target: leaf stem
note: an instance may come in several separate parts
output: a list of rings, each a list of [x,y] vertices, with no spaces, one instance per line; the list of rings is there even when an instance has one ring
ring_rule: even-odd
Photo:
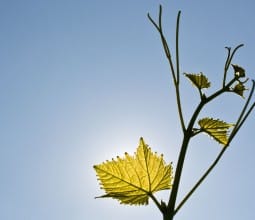
[[[151,193],[148,194],[148,195],[153,201],[161,212],[163,214],[165,211],[163,207],[158,201],[156,197]]]
[[[230,86],[236,81],[236,78],[233,78],[233,79],[229,81],[229,83],[222,88],[217,91],[210,96],[205,99],[206,104],[207,103],[209,102],[224,92],[229,91]]]

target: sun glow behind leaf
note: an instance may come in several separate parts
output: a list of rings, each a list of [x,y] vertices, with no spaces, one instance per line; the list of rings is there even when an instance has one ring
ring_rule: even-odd
[[[104,195],[97,198],[111,197],[120,201],[120,203],[134,205],[144,205],[148,204],[148,200],[150,195],[155,192],[171,188],[172,179],[172,164],[167,165],[163,159],[163,155],[158,156],[157,153],[153,153],[149,147],[144,142],[142,137],[136,152],[133,157],[126,153],[124,158],[117,157],[116,159],[112,159],[112,161],[107,161],[101,164],[93,166],[96,171],[103,189],[107,192]]]

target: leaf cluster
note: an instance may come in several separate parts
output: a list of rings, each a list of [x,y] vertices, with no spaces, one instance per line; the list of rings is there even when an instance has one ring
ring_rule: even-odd
[[[153,200],[163,215],[163,220],[172,220],[176,214],[200,185],[217,164],[228,147],[255,107],[255,101],[251,102],[255,87],[255,81],[252,79],[252,85],[247,98],[240,113],[234,123],[228,123],[221,119],[215,119],[211,117],[199,118],[201,110],[209,103],[223,94],[235,94],[244,98],[244,94],[247,89],[246,84],[249,80],[246,76],[245,69],[237,64],[231,64],[236,51],[244,45],[241,44],[234,48],[226,47],[227,51],[227,55],[223,71],[223,75],[221,87],[209,96],[204,89],[210,89],[211,83],[206,75],[202,72],[196,73],[189,73],[185,72],[184,75],[199,92],[200,99],[190,119],[186,124],[183,114],[180,92],[180,71],[179,48],[179,27],[181,11],[178,12],[176,24],[175,63],[173,61],[172,54],[163,30],[162,19],[162,7],[160,5],[158,19],[157,23],[148,13],[148,18],[159,34],[165,55],[169,64],[175,90],[177,109],[183,134],[183,138],[176,168],[174,172],[171,162],[168,166],[163,159],[163,155],[157,155],[157,153],[153,153],[141,137],[136,153],[132,156],[126,153],[124,158],[116,157],[118,158],[94,166],[101,185],[106,194],[98,198],[110,197],[119,200],[120,203],[134,205],[147,205],[150,197]],[[191,139],[201,133],[205,133],[217,142],[223,146],[218,155],[206,171],[181,201],[180,203],[176,205],[176,200],[178,193],[180,181],[187,150]],[[156,191],[171,189],[168,202],[162,201],[160,203],[154,195]],[[227,77],[231,65],[233,73],[230,77]],[[195,126],[196,121],[199,127]]]

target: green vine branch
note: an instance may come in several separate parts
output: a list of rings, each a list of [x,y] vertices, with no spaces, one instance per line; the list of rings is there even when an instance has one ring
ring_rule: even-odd
[[[167,206],[163,215],[165,219],[171,220],[178,211],[203,181],[220,160],[226,149],[253,109],[255,104],[253,103],[246,114],[245,113],[251,97],[254,91],[254,82],[248,99],[243,109],[227,142],[224,147],[215,160],[202,177],[198,181],[188,194],[184,198],[176,208],[176,200],[177,196],[182,172],[187,150],[189,143],[191,138],[198,134],[202,132],[202,130],[197,130],[193,127],[198,117],[200,112],[204,107],[207,104],[219,96],[226,92],[233,92],[232,86],[234,86],[237,82],[241,83],[243,90],[238,92],[242,93],[245,87],[242,85],[248,80],[241,82],[239,78],[244,77],[244,72],[236,74],[236,68],[240,68],[238,70],[245,71],[240,67],[232,65],[235,70],[235,74],[231,80],[226,83],[227,73],[233,58],[238,49],[244,45],[242,44],[238,45],[232,52],[230,47],[226,47],[227,51],[227,57],[225,63],[222,83],[222,87],[211,95],[207,97],[202,92],[202,87],[198,86],[200,97],[200,102],[197,106],[188,124],[187,128],[185,127],[182,110],[181,103],[179,86],[180,80],[179,48],[179,28],[180,18],[181,12],[179,11],[177,16],[176,29],[176,73],[174,67],[170,50],[165,36],[163,32],[162,23],[162,7],[160,4],[159,11],[159,15],[158,24],[153,20],[148,13],[148,17],[151,22],[160,34],[161,40],[165,53],[167,59],[169,63],[175,88],[177,102],[178,112],[182,129],[184,134],[182,143],[181,148],[178,159],[173,185]]]
[[[175,46],[176,50],[176,73],[175,70],[174,65],[172,59],[171,53],[166,39],[163,32],[162,23],[162,6],[160,5],[159,9],[159,13],[158,24],[152,19],[149,13],[147,15],[149,19],[154,26],[156,28],[160,35],[162,44],[165,52],[165,54],[169,63],[172,76],[175,87],[175,89],[177,104],[178,112],[183,133],[185,132],[185,125],[182,110],[180,95],[180,91],[179,87],[180,77],[179,57],[179,27],[181,11],[178,12],[176,26],[176,42]]]
[[[206,76],[201,72],[199,74],[189,73],[183,73],[199,91],[200,98],[194,111],[187,124],[185,124],[182,108],[180,92],[180,76],[179,31],[181,11],[177,14],[175,38],[175,64],[173,61],[171,51],[164,33],[162,23],[162,7],[160,4],[159,9],[158,23],[148,13],[148,19],[159,33],[164,52],[168,62],[175,90],[176,99],[178,114],[183,135],[183,137],[175,171],[173,176],[173,171],[172,164],[166,164],[163,159],[163,155],[157,155],[157,153],[153,153],[141,137],[137,150],[132,157],[126,152],[124,158],[118,157],[94,166],[101,184],[101,188],[105,190],[106,194],[95,198],[105,198],[110,197],[119,200],[122,204],[139,205],[147,205],[150,198],[154,202],[162,214],[164,220],[173,220],[174,217],[216,166],[226,151],[232,141],[246,121],[255,107],[255,101],[252,102],[252,98],[255,91],[255,81],[252,79],[252,85],[247,99],[240,112],[235,124],[227,123],[219,119],[215,119],[207,117],[200,119],[199,116],[201,111],[207,104],[216,99],[225,93],[238,95],[244,97],[244,91],[248,90],[245,85],[248,80],[245,75],[245,69],[232,63],[233,58],[239,48],[243,47],[243,43],[237,46],[232,50],[230,47],[226,47],[227,51],[227,56],[225,61],[222,82],[222,86],[210,95],[206,94],[203,89],[210,88],[210,82]],[[224,147],[191,189],[184,197],[179,204],[175,205],[178,193],[187,150],[191,139],[201,133],[206,133]],[[167,203],[163,201],[159,202],[153,193],[167,189],[171,189]],[[227,76],[230,66],[233,67],[234,73],[231,78]],[[196,121],[201,128],[195,127]],[[228,129],[232,129],[230,133]]]
[[[222,148],[222,149],[214,161],[207,170],[197,182],[183,199],[177,207],[174,212],[174,216],[177,213],[184,204],[190,197],[201,184],[213,169],[221,158],[226,150],[228,145],[229,145],[235,135],[240,128],[248,117],[249,115],[252,111],[255,106],[255,102],[253,103],[252,104],[249,109],[246,113],[244,116],[244,114],[250,102],[252,96],[254,92],[255,85],[255,81],[253,79],[252,84],[252,88],[248,98],[237,121],[233,130],[229,138],[228,142],[225,147]]]
[[[245,45],[241,44],[239,45],[235,48],[234,49],[232,53],[231,52],[231,48],[229,47],[225,47],[228,51],[228,53],[224,68],[223,80],[222,87],[224,87],[225,86],[227,73],[228,70],[232,60],[235,54],[238,49],[244,46]]]

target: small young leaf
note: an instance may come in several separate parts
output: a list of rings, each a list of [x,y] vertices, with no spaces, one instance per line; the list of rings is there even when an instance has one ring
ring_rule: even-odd
[[[243,83],[239,82],[237,82],[239,83],[235,85],[233,89],[232,87],[232,90],[230,90],[237,94],[243,97],[244,97],[243,94],[245,90],[247,90]]]
[[[231,64],[234,70],[236,78],[237,77],[245,77],[245,69],[235,64]]]
[[[192,74],[194,73],[188,74],[190,73],[184,73],[184,74],[192,83],[194,85],[199,89],[208,88],[210,87],[210,82],[209,82],[207,77],[202,73],[202,72],[198,74]]]
[[[96,171],[103,189],[107,192],[104,195],[97,198],[111,197],[118,200],[123,204],[138,205],[144,205],[148,204],[149,196],[153,193],[157,191],[171,188],[171,184],[173,179],[172,174],[172,164],[167,165],[163,159],[163,155],[159,156],[155,153],[151,152],[151,149],[144,142],[143,138],[140,138],[140,142],[136,152],[134,156],[130,156],[129,154],[125,153],[125,157],[123,159],[118,156],[116,160],[108,161],[98,165],[95,165],[94,168]]]
[[[226,145],[228,141],[228,129],[233,126],[234,126],[234,124],[230,124],[225,122],[218,119],[206,118],[204,118],[200,120],[199,119],[198,123],[200,126],[202,131],[206,133],[212,137],[214,139],[221,144]]]

